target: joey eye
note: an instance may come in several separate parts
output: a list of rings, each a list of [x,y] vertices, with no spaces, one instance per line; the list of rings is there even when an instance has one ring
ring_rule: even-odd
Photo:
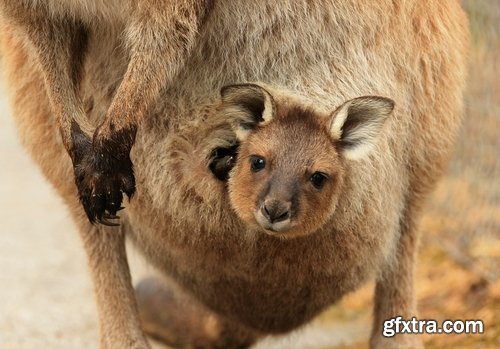
[[[250,157],[251,168],[252,172],[258,172],[265,168],[266,164],[266,163],[265,159],[259,156],[254,155]]]
[[[314,187],[318,189],[321,189],[324,185],[327,179],[327,175],[323,173],[319,172],[315,172],[310,178],[310,180]]]

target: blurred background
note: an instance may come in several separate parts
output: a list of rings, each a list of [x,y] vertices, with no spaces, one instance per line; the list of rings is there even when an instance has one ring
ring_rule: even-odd
[[[464,122],[448,172],[429,201],[421,226],[422,237],[417,274],[417,294],[421,319],[479,319],[485,322],[485,334],[423,335],[427,349],[470,348],[479,349],[500,348],[500,69],[500,0],[462,0],[464,7],[469,14],[472,38],[469,81],[465,98],[466,110]],[[11,120],[4,86],[0,85],[0,96],[0,223],[0,348],[10,349],[47,348],[73,349],[98,347],[97,317],[85,258],[77,232],[62,203],[20,146]],[[310,325],[286,337],[270,339],[257,347],[262,348],[366,349],[371,326],[373,285],[367,285],[321,315]],[[152,272],[131,249],[132,272],[136,280]]]

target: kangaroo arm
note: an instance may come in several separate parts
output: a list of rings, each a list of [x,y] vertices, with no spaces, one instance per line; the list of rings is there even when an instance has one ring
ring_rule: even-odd
[[[147,111],[149,106],[154,103],[162,87],[167,86],[172,82],[180,68],[184,65],[195,43],[198,34],[213,4],[213,0],[186,0],[180,1],[159,2],[156,6],[135,5],[132,21],[125,31],[125,40],[130,52],[130,60],[125,74],[108,111],[105,119],[98,129],[93,144],[104,142],[121,131],[130,133],[132,144],[135,130]],[[133,145],[127,144],[129,148]]]

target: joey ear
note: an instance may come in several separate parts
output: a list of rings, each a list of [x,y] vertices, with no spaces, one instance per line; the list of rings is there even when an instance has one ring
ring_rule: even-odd
[[[329,126],[330,133],[334,139],[339,140],[342,152],[346,158],[353,160],[357,160],[362,158],[368,154],[374,145],[385,121],[392,112],[394,108],[394,101],[388,98],[375,96],[365,96],[349,100],[339,107],[331,114]]]
[[[230,120],[237,137],[240,141],[244,140],[248,135],[250,131],[258,125],[263,125],[271,121],[274,116],[276,108],[274,99],[268,91],[259,85],[253,84],[242,84],[238,85],[232,85],[224,86],[221,90],[221,110]]]

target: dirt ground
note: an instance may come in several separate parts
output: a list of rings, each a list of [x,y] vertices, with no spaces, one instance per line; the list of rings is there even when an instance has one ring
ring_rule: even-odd
[[[451,349],[460,348],[491,349],[500,347],[500,122],[500,2],[496,0],[469,0],[464,2],[471,17],[472,40],[470,80],[466,100],[466,116],[455,154],[447,174],[430,201],[421,226],[423,237],[417,273],[417,292],[421,319],[482,319],[485,324],[485,333],[480,335],[424,335],[427,348]],[[21,147],[16,137],[9,111],[4,87],[0,88],[0,180],[0,349],[71,349],[98,348],[97,320],[91,285],[81,242],[63,204]],[[372,285],[368,285],[325,312],[312,324],[284,338],[273,338],[259,344],[256,348],[294,349],[365,348],[370,330]],[[153,272],[132,249],[130,255],[133,277],[137,280]],[[165,348],[155,342],[155,349]]]

